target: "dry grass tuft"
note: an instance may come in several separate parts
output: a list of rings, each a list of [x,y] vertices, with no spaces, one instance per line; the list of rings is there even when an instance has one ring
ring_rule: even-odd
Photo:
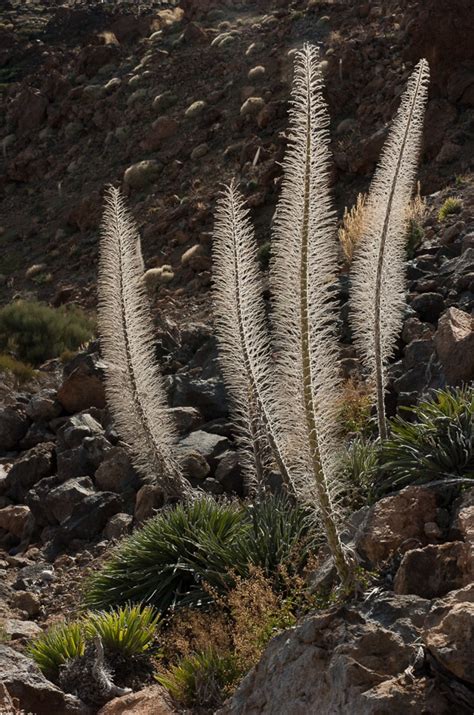
[[[342,225],[339,230],[339,239],[343,253],[346,265],[349,266],[352,262],[354,252],[363,235],[366,222],[366,207],[367,195],[363,193],[359,193],[355,204],[350,210],[346,207],[344,213]]]

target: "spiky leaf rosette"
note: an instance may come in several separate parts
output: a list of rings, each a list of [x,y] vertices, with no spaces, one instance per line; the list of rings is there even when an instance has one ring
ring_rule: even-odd
[[[377,405],[380,436],[384,439],[387,435],[384,402],[384,397],[387,381],[387,365],[394,351],[396,340],[401,330],[405,305],[405,276],[406,210],[414,189],[416,167],[422,139],[423,120],[428,90],[429,70],[426,60],[421,60],[410,78],[372,183],[367,203],[364,235],[356,251],[351,273],[351,323],[356,345],[367,369]]]
[[[253,229],[241,194],[233,181],[223,192],[217,207],[213,241],[213,297],[214,319],[219,345],[220,362],[232,402],[232,409],[237,428],[241,452],[241,459],[248,493],[258,493],[265,489],[265,477],[269,462],[269,441],[272,446],[277,461],[283,474],[288,475],[273,436],[275,416],[267,411],[271,408],[273,380],[268,331],[263,295],[263,288],[258,262],[258,251]]]
[[[107,367],[105,388],[108,402],[120,435],[130,449],[134,465],[143,477],[159,484],[168,498],[181,497],[191,492],[190,484],[182,477],[179,466],[173,455],[173,446],[176,440],[174,430],[167,409],[165,392],[154,352],[154,331],[144,282],[139,233],[118,190],[111,187],[107,190],[102,231],[98,282],[99,298],[98,318],[101,347]]]
[[[347,580],[348,567],[339,538],[336,524],[338,513],[337,504],[340,487],[338,477],[338,415],[340,408],[339,350],[336,332],[338,312],[334,288],[338,271],[335,215],[331,203],[328,178],[329,152],[329,118],[322,92],[323,80],[318,66],[319,56],[316,48],[306,45],[296,56],[290,116],[290,130],[284,168],[282,191],[274,222],[270,279],[273,296],[273,323],[278,366],[280,423],[286,426],[286,455],[292,469],[298,491],[306,498],[315,498],[338,569],[343,580]]]

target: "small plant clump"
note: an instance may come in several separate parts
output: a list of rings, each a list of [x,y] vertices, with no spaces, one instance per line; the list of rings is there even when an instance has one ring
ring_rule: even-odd
[[[474,478],[474,391],[470,386],[448,390],[440,390],[435,392],[432,398],[423,400],[413,408],[403,408],[411,421],[398,416],[391,423],[391,436],[382,446],[380,457],[381,463],[381,472],[376,484],[376,496],[379,497],[390,491],[402,488],[408,484],[419,484],[435,480],[460,477]]]
[[[243,507],[233,503],[220,503],[204,498],[167,509],[148,521],[144,527],[125,539],[102,569],[92,576],[85,595],[86,605],[93,608],[106,608],[128,602],[151,604],[162,611],[179,606],[201,606],[211,602],[210,587],[217,593],[226,592],[235,582],[234,574],[245,576],[251,566],[260,566],[272,574],[281,563],[287,563],[296,571],[303,567],[315,544],[314,528],[305,510],[292,504],[285,497],[268,497],[258,503]]]
[[[35,365],[39,365],[45,361],[58,356],[67,349],[73,350],[91,339],[94,333],[94,323],[83,311],[76,307],[65,307],[53,308],[42,303],[34,301],[17,300],[0,309],[0,350],[7,351],[13,353],[17,359]]]
[[[83,625],[79,622],[71,622],[53,627],[41,635],[29,645],[29,653],[35,661],[44,675],[54,681],[58,679],[60,667],[67,661],[84,654],[85,646],[85,639]]]
[[[9,355],[5,354],[0,354],[0,373],[10,373],[15,377],[20,385],[29,381],[34,377],[36,373],[33,367],[28,364],[16,359]]]
[[[176,665],[171,666],[167,672],[159,674],[155,677],[159,683],[166,688],[175,700],[181,705],[187,707],[199,707],[212,708],[221,705],[224,699],[232,693],[236,682],[241,674],[234,656],[228,653],[223,654],[210,647],[203,651],[190,654],[181,659]]]
[[[444,202],[440,208],[438,212],[438,221],[444,221],[447,217],[447,216],[460,213],[463,205],[461,200],[453,197],[448,197]]]
[[[343,478],[347,487],[346,492],[348,504],[353,511],[374,502],[374,485],[378,476],[380,467],[379,461],[380,445],[366,437],[358,436],[348,446],[343,457],[342,464]]]
[[[150,607],[127,606],[107,612],[89,612],[79,620],[53,627],[33,641],[29,646],[30,654],[44,674],[54,682],[58,681],[61,666],[67,662],[84,654],[87,643],[96,636],[100,636],[106,655],[110,657],[118,656],[129,660],[134,657],[142,655],[151,649],[158,625],[159,615]]]
[[[110,653],[116,652],[128,657],[141,654],[151,648],[160,617],[152,608],[148,607],[143,608],[135,605],[118,608],[112,611],[89,612],[85,622],[85,632],[90,639],[99,634],[106,651]]]

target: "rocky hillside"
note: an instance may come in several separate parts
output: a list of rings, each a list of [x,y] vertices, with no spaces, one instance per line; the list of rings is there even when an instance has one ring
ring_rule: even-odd
[[[55,307],[77,305],[95,314],[98,244],[104,189],[110,183],[121,187],[141,231],[146,268],[165,268],[151,294],[156,326],[156,351],[164,372],[168,401],[179,432],[178,451],[191,484],[217,500],[239,502],[245,489],[210,317],[211,254],[213,214],[220,185],[235,175],[250,207],[265,265],[272,216],[280,190],[294,49],[307,40],[319,46],[331,116],[333,164],[331,183],[340,216],[368,186],[408,76],[421,56],[429,58],[432,77],[419,176],[422,205],[410,230],[407,261],[408,308],[391,370],[387,409],[390,417],[432,389],[468,386],[474,381],[474,51],[474,12],[471,0],[219,0],[67,2],[4,0],[0,17],[0,308],[17,298],[38,299]],[[270,642],[257,663],[219,712],[223,715],[330,713],[357,715],[400,712],[466,715],[474,710],[472,655],[474,548],[471,430],[472,410],[441,461],[461,452],[458,484],[433,475],[430,485],[391,489],[378,501],[361,486],[343,537],[360,562],[364,591],[344,600],[334,589],[335,571],[323,548],[308,583],[319,598],[316,608]],[[0,705],[1,713],[134,715],[213,712],[218,706],[184,710],[147,673],[129,693],[99,708],[81,700],[76,692],[46,678],[26,652],[27,644],[50,626],[80,615],[86,576],[100,569],[114,547],[164,506],[161,488],[141,481],[118,435],[105,402],[103,360],[94,341],[47,361],[25,383],[7,369],[0,373]],[[348,318],[348,275],[343,267],[339,279],[343,349],[342,370],[347,389],[349,441],[367,435],[360,378],[364,368],[353,347]]]
[[[260,0],[256,2],[185,2],[179,7],[159,10],[157,1],[140,3],[141,15],[131,15],[121,3],[71,3],[57,8],[55,3],[18,3],[11,0],[2,11],[0,65],[2,155],[0,159],[1,210],[0,241],[9,250],[0,263],[2,301],[19,294],[33,294],[58,304],[74,300],[93,307],[95,299],[95,266],[103,187],[110,182],[123,185],[142,228],[147,266],[172,265],[175,279],[160,292],[181,311],[207,292],[213,205],[221,182],[235,175],[240,179],[257,223],[260,240],[265,241],[277,196],[285,133],[292,50],[307,39],[320,45],[331,111],[334,159],[334,189],[341,212],[368,183],[399,96],[414,62],[424,53],[432,60],[433,79],[426,123],[425,146],[420,176],[423,195],[442,189],[468,173],[473,146],[472,45],[464,40],[474,22],[469,2],[404,2],[340,2]],[[41,268],[27,274],[33,264]]]

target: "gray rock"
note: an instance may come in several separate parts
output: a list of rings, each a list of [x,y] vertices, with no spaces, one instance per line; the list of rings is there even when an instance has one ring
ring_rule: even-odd
[[[58,449],[69,449],[79,447],[85,438],[104,434],[103,426],[90,414],[85,412],[75,415],[68,419],[66,423],[58,430]]]
[[[26,613],[30,617],[35,617],[41,612],[41,602],[39,597],[36,593],[28,591],[20,590],[21,591],[16,591],[11,601],[12,607]]]
[[[22,450],[28,450],[37,445],[54,440],[55,436],[51,429],[43,423],[34,423],[30,425],[25,436],[19,441],[19,448]]]
[[[192,430],[197,428],[202,422],[202,417],[200,413],[196,408],[190,406],[184,407],[174,407],[169,409],[169,413],[176,426],[179,434],[183,436],[190,432]]]
[[[29,418],[34,421],[43,421],[47,422],[59,416],[62,411],[62,407],[56,398],[57,392],[51,389],[43,390],[32,397],[26,408],[26,412]]]
[[[163,492],[159,486],[147,484],[141,487],[136,496],[134,515],[135,519],[139,524],[142,523],[153,516],[164,504],[164,497]]]
[[[474,559],[472,555],[471,545],[463,542],[449,542],[442,544],[431,544],[421,549],[413,549],[405,553],[395,577],[394,586],[395,592],[399,594],[415,594],[424,598],[434,598],[444,596],[450,591],[464,587],[474,580]]]
[[[228,413],[227,397],[223,381],[216,378],[206,379],[196,378],[186,374],[176,374],[167,377],[166,381],[172,407],[187,406],[192,405],[198,408],[205,419],[211,419],[217,417],[225,417]]]
[[[401,677],[414,660],[419,646],[412,642],[405,642],[397,632],[365,617],[353,607],[345,606],[310,616],[293,629],[286,631],[270,641],[259,663],[243,680],[232,698],[218,711],[218,715],[252,715],[257,712],[261,715],[305,715],[309,713],[325,713],[333,715],[375,715],[379,713],[404,713],[411,715],[424,711],[439,715],[449,715],[449,705],[433,681],[414,683]],[[379,600],[376,593],[372,600]],[[389,608],[394,610],[393,600]]]
[[[216,457],[229,448],[230,444],[228,438],[214,434],[210,434],[202,430],[197,430],[179,442],[178,447],[179,453],[184,456],[188,453],[198,453],[204,457],[212,470],[217,464]]]
[[[261,97],[249,97],[242,105],[240,109],[240,116],[253,116],[257,114],[262,110],[265,105],[265,100]]]
[[[9,471],[6,480],[7,487],[9,495],[17,502],[21,501],[24,497],[27,491],[42,479],[49,476],[53,473],[55,465],[55,447],[54,443],[44,443],[34,447],[22,455],[19,460],[15,462]]]
[[[35,623],[14,618],[5,618],[0,620],[0,626],[4,633],[12,640],[16,640],[33,639],[39,636],[42,632],[42,628]]]
[[[418,314],[421,320],[431,323],[436,323],[445,306],[443,296],[439,293],[429,292],[418,295],[411,300],[411,306]]]
[[[61,532],[65,540],[78,539],[90,539],[96,536],[103,530],[111,516],[121,511],[122,505],[120,498],[116,494],[109,492],[101,492],[87,496],[77,504],[75,506],[69,518],[63,523]]]
[[[59,485],[64,481],[57,475],[43,478],[32,488],[28,492],[25,497],[25,503],[29,506],[38,526],[56,525],[57,521],[46,503],[50,493]]]
[[[64,693],[52,683],[45,678],[34,661],[6,645],[0,644],[0,681],[6,688],[9,694],[18,700],[18,705],[25,712],[37,715],[50,715],[54,713],[58,715],[91,715],[92,711],[83,704],[79,699],[74,696]]]
[[[242,472],[238,452],[229,450],[217,457],[217,466],[215,470],[215,477],[227,493],[234,493],[240,496],[244,493]]]
[[[153,110],[157,112],[161,112],[165,111],[173,106],[178,101],[178,97],[170,91],[165,91],[154,98],[152,105]]]
[[[427,365],[434,352],[434,344],[432,340],[428,339],[423,340],[414,340],[406,347],[404,355],[404,365],[405,369],[411,369],[417,367],[421,364]]]
[[[91,479],[85,475],[84,477],[69,479],[67,481],[51,490],[46,497],[46,507],[57,522],[61,523],[70,517],[76,505],[95,493],[94,486]]]
[[[192,480],[195,479],[200,480],[204,478],[209,474],[210,470],[209,464],[204,456],[198,452],[186,451],[179,459],[181,467],[186,477]]]
[[[219,495],[224,493],[224,489],[222,485],[215,478],[209,477],[203,481],[202,486],[205,492],[211,494],[215,495]]]
[[[126,513],[118,513],[110,518],[104,530],[104,536],[109,539],[117,540],[122,538],[127,534],[131,532],[133,517]]]
[[[395,631],[407,642],[412,643],[419,638],[427,615],[431,608],[431,601],[416,595],[397,595],[390,591],[378,592],[374,596],[361,604],[361,610],[365,617],[376,622],[385,628]]]
[[[202,100],[198,100],[191,104],[185,111],[185,117],[189,119],[197,116],[202,113],[206,106],[206,102]]]
[[[142,189],[147,187],[151,184],[155,182],[161,172],[161,164],[155,160],[145,160],[129,166],[124,174],[124,183],[125,185],[135,189]]]
[[[437,353],[449,383],[454,384],[467,383],[474,378],[474,321],[471,315],[456,308],[449,308],[440,318],[434,340]]]
[[[28,418],[24,410],[18,406],[7,406],[0,410],[0,452],[13,450],[18,447],[19,442],[26,434],[29,424]]]
[[[86,437],[80,447],[59,452],[57,456],[57,468],[59,476],[64,479],[86,475],[93,476],[101,463],[113,447],[110,443],[103,435],[99,435],[92,437]]]

